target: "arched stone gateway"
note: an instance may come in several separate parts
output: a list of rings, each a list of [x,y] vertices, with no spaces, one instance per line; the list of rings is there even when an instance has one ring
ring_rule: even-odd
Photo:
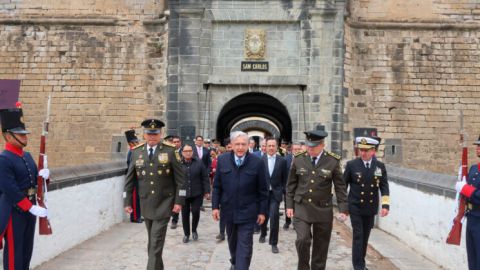
[[[274,97],[263,93],[253,92],[240,95],[232,99],[224,105],[218,116],[216,128],[216,137],[222,140],[227,137],[231,131],[236,130],[248,131],[249,130],[263,130],[269,135],[288,140],[292,139],[292,122],[286,106]],[[240,123],[238,122],[251,117],[258,117],[258,120],[251,120]],[[268,121],[261,121],[262,118]]]
[[[262,119],[263,120],[248,120],[235,125],[234,126],[231,130],[232,131],[243,131],[248,132],[253,130],[254,131],[258,131],[263,133],[266,135],[263,137],[272,136],[270,137],[280,138],[280,132],[278,128],[268,121],[266,121]]]
[[[254,9],[244,1],[196,0],[169,1],[168,82],[166,107],[167,134],[180,134],[185,141],[190,141],[196,133],[211,138],[224,139],[236,124],[248,117],[264,118],[277,126],[281,137],[288,140],[304,140],[304,131],[322,126],[330,133],[327,142],[333,152],[341,153],[343,118],[343,52],[344,48],[343,39],[345,1],[279,1],[273,0],[257,1]],[[271,131],[258,127],[248,131],[250,135],[259,137]]]

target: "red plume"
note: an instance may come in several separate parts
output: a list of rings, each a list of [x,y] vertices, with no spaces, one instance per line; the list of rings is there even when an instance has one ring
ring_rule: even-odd
[[[22,106],[21,102],[17,101],[15,105],[16,105],[16,108],[20,109]]]

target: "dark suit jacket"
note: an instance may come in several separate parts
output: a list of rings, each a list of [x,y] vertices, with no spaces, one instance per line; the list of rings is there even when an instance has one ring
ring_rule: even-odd
[[[285,158],[278,155],[276,155],[275,163],[273,171],[271,176],[269,175],[268,160],[268,155],[263,155],[262,159],[265,165],[265,174],[267,181],[267,185],[268,189],[271,186],[274,198],[277,202],[281,202],[286,185],[288,177],[287,164]]]
[[[210,171],[211,161],[210,152],[207,148],[203,147],[202,148],[203,152],[202,159],[201,159],[204,165],[208,172]],[[197,147],[195,144],[191,147],[193,147],[193,152],[195,157],[199,158],[198,151],[197,152]]]
[[[253,154],[259,157],[262,157],[266,155],[264,152],[262,155],[262,151],[258,150],[260,151],[255,151]]]
[[[375,215],[378,213],[379,199],[379,189],[383,196],[389,196],[389,189],[386,170],[384,164],[375,158],[373,158],[369,169],[366,168],[361,158],[357,158],[348,162],[347,162],[343,176],[345,182],[350,188],[348,195],[348,206],[350,214],[363,215]],[[381,206],[388,209],[389,205],[386,204]]]
[[[287,169],[289,172],[293,161],[293,154],[287,154],[285,157],[285,159],[287,163]]]
[[[246,153],[243,163],[240,167],[236,166],[233,152],[228,152],[219,156],[217,162],[217,170],[214,180],[212,198],[212,209],[217,209],[221,208],[221,213],[226,221],[236,223],[244,223],[255,222],[259,214],[265,215],[267,210],[268,189],[265,177],[265,166],[261,159],[254,154]]]
[[[205,194],[210,192],[210,187],[207,170],[203,165],[201,161],[197,157],[193,157],[191,163],[189,164],[184,161],[183,162],[186,169],[186,175],[185,179],[186,187],[186,198],[195,197]]]

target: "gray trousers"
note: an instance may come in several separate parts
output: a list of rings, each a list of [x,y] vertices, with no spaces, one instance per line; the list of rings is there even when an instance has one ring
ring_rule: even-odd
[[[324,270],[326,267],[327,254],[332,230],[332,222],[309,223],[294,217],[293,222],[294,228],[297,234],[297,238],[295,242],[298,256],[298,270]],[[311,267],[310,266],[310,247],[312,247],[311,254],[312,254]],[[312,238],[313,240],[313,246],[312,243]]]
[[[148,236],[148,259],[147,270],[163,270],[164,268],[162,257],[162,254],[165,241],[169,218],[162,219],[158,220],[151,220],[146,218],[144,219],[147,230]]]

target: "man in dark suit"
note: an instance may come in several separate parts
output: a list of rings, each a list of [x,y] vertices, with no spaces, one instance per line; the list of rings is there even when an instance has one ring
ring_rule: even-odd
[[[266,152],[266,142],[264,138],[263,137],[260,141],[259,146],[260,144],[259,150],[254,152],[254,154],[260,157],[264,156]]]
[[[213,217],[217,222],[220,218],[219,208],[221,208],[221,215],[225,220],[228,238],[228,244],[231,257],[232,269],[239,270],[244,270],[249,269],[253,251],[253,234],[255,221],[261,225],[265,220],[267,205],[268,192],[267,183],[265,177],[265,166],[260,158],[252,154],[248,153],[248,135],[240,131],[230,133],[233,152],[223,154],[218,157],[216,173],[213,186],[212,201]]]
[[[294,156],[302,151],[301,148],[301,144],[298,142],[293,142],[291,146],[291,153],[290,153],[285,157],[287,164],[287,171],[289,172],[293,162]],[[286,230],[288,230],[291,223],[291,218],[286,215],[285,216],[285,224],[283,225],[283,229]],[[284,208],[287,209],[286,202],[286,186],[283,194],[285,198],[284,204]]]
[[[175,150],[175,152],[178,153],[178,156],[182,157],[182,146],[181,139],[179,136],[175,135],[171,136],[164,137],[167,138],[167,137],[171,138],[171,142],[173,146],[174,144]],[[178,224],[179,217],[179,213],[172,213],[171,225],[170,228],[172,229],[176,229]]]
[[[383,217],[387,216],[389,212],[389,187],[385,165],[374,157],[376,144],[377,146],[379,141],[366,137],[360,137],[356,139],[360,157],[347,162],[343,176],[345,182],[350,188],[348,195],[348,207],[353,231],[352,246],[352,262],[354,270],[362,270],[366,269],[365,258],[367,250],[369,236],[374,224],[375,215],[377,215],[379,206],[379,190],[382,195],[381,209],[380,216]]]
[[[286,159],[277,154],[278,147],[276,139],[272,138],[266,138],[266,148],[267,154],[262,157],[266,170],[265,170],[268,188],[269,190],[267,219],[261,226],[261,232],[259,240],[260,243],[264,243],[267,232],[267,223],[270,218],[270,232],[269,243],[272,247],[272,253],[278,253],[279,251],[277,245],[278,241],[279,227],[279,208],[285,188],[288,175]]]
[[[134,178],[134,184],[133,191],[131,195],[127,195],[132,197],[132,208],[133,212],[130,215],[130,221],[134,223],[142,223],[143,221],[142,216],[141,218],[140,202],[140,198],[138,192],[138,180]],[[132,153],[132,149],[133,149],[140,143],[135,133],[136,132],[132,127],[132,129],[125,131],[125,134],[127,142],[129,146],[129,150],[127,154],[127,169],[129,166]]]
[[[208,172],[210,171],[211,159],[210,154],[208,149],[204,147],[204,140],[202,136],[198,135],[197,135],[195,139],[195,144],[193,148],[194,152],[194,156],[199,158],[203,163]]]

